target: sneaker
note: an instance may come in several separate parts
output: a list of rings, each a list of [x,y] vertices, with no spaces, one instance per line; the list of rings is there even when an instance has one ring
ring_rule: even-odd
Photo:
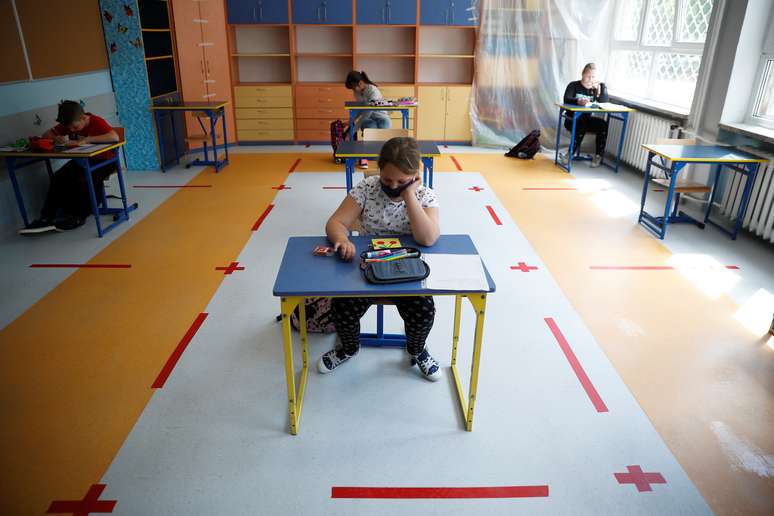
[[[592,160],[590,164],[591,168],[596,168],[600,166],[602,161],[602,156],[600,155],[595,155]]]
[[[429,353],[425,348],[419,355],[411,356],[411,365],[417,365],[425,378],[431,381],[437,381],[441,379],[443,375],[439,364]]]
[[[559,163],[565,166],[568,164],[568,157],[567,153],[561,152],[558,155],[558,159]]]
[[[66,231],[71,230],[77,228],[81,226],[85,223],[85,219],[75,216],[70,215],[60,219],[55,222],[55,228],[60,231]]]
[[[326,374],[331,372],[337,367],[354,356],[346,354],[342,349],[334,349],[321,356],[318,362],[318,371],[323,374]]]
[[[21,229],[17,232],[21,235],[26,235],[42,233],[46,232],[57,231],[57,229],[53,221],[41,219],[37,219],[24,228]]]
[[[369,165],[368,164],[368,160],[366,159],[361,159],[358,164],[359,168],[364,169],[368,169]]]

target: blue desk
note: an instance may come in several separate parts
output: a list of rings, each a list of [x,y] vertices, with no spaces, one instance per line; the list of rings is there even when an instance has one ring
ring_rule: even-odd
[[[744,214],[748,205],[751,191],[759,165],[767,160],[733,148],[713,145],[667,145],[643,144],[642,146],[648,153],[638,222],[660,239],[664,239],[669,223],[691,223],[703,228],[705,223],[712,224],[735,240],[743,221]],[[678,175],[688,163],[715,165],[715,176],[703,223],[678,210],[679,196],[676,192]],[[730,231],[710,219],[712,205],[717,194],[720,175],[723,170],[729,170],[741,173],[747,177],[734,228]],[[662,170],[668,175],[669,185],[665,209],[663,216],[653,216],[645,211],[645,205],[652,166]],[[654,161],[657,156],[661,159],[671,161],[670,167]],[[671,209],[674,199],[674,210]]]
[[[402,129],[410,129],[410,119],[409,110],[417,108],[417,104],[389,106],[378,106],[367,103],[353,101],[345,102],[345,109],[349,115],[349,139],[355,141],[355,121],[358,111],[400,111],[402,115]]]
[[[606,115],[606,122],[609,124],[611,118],[622,121],[621,131],[616,156],[615,166],[605,162],[603,154],[602,159],[602,164],[612,169],[617,173],[627,126],[629,113],[636,110],[623,106],[619,108],[611,109],[586,107],[575,105],[569,105],[557,103],[559,110],[559,116],[557,124],[556,140],[555,163],[570,173],[573,160],[590,160],[593,158],[586,156],[575,155],[580,149],[575,149],[574,145],[577,119],[584,113],[601,113]],[[562,131],[562,119],[572,120],[572,124],[567,166],[560,163],[558,157]]]
[[[138,203],[128,204],[122,170],[118,150],[126,143],[123,141],[111,144],[91,144],[78,148],[66,150],[46,152],[40,151],[28,151],[20,152],[6,151],[0,152],[0,156],[5,158],[8,171],[20,213],[25,227],[29,226],[29,221],[21,191],[19,187],[16,175],[17,170],[42,161],[45,163],[50,180],[53,180],[54,174],[50,163],[52,159],[67,160],[73,160],[84,169],[92,209],[97,229],[97,233],[100,238],[119,224],[129,219],[129,213],[138,207]],[[122,208],[110,208],[107,204],[107,199],[103,189],[102,199],[97,200],[92,177],[92,172],[115,162],[121,195]],[[109,151],[114,151],[114,157],[92,163],[92,158]],[[100,215],[112,215],[114,222],[103,229],[100,219]]]
[[[166,111],[187,111],[204,113],[209,120],[213,159],[209,159],[208,145],[205,139],[204,144],[204,159],[197,159],[189,165],[213,166],[217,174],[229,161],[228,154],[227,127],[225,107],[229,102],[223,101],[215,101],[213,102],[174,102],[150,106],[155,118],[159,143],[160,157],[162,172],[166,171],[166,159],[164,153],[163,131],[161,129],[161,114]],[[216,125],[218,118],[222,120],[224,159],[218,159]],[[175,125],[173,121],[172,128],[176,161],[179,165],[181,153],[177,146],[177,139],[175,133]],[[208,133],[201,121],[197,119],[204,134]]]
[[[346,183],[347,193],[353,188],[353,178],[356,162],[360,159],[377,159],[385,141],[345,141],[340,144],[335,153],[335,157],[344,159],[345,163]],[[419,141],[418,144],[423,164],[423,183],[432,189],[433,185],[433,173],[434,157],[441,155],[440,150],[434,142]]]
[[[312,251],[316,245],[330,245],[325,237],[290,237],[274,284],[273,295],[281,298],[285,366],[291,434],[297,434],[308,373],[308,358],[305,307],[305,298],[310,297],[385,297],[410,296],[455,296],[455,308],[451,366],[463,415],[466,421],[466,430],[471,431],[472,427],[480,360],[487,294],[495,291],[495,284],[485,267],[489,288],[485,291],[440,291],[424,289],[419,281],[387,285],[370,284],[363,278],[358,259],[346,263],[336,257],[320,257],[312,255]],[[457,366],[457,352],[460,330],[461,300],[467,298],[476,312],[476,324],[469,391],[465,396]],[[401,244],[419,247],[424,253],[446,254],[478,254],[474,244],[468,235],[442,235],[433,247],[420,247],[408,236],[400,236]],[[290,316],[298,306],[302,360],[298,392],[296,388]],[[370,245],[372,237],[351,237],[358,254]]]

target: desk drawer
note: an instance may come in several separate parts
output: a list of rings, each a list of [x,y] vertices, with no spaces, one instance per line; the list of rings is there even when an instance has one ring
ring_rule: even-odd
[[[236,86],[234,90],[235,98],[260,97],[273,97],[292,98],[292,91],[291,86]]]
[[[235,110],[235,119],[293,119],[293,112],[292,108],[241,108]]]
[[[296,105],[301,108],[321,108],[338,109],[343,110],[344,106],[344,102],[349,100],[351,100],[345,97],[327,96],[302,96],[296,95]]]
[[[348,114],[340,105],[335,107],[296,107],[296,117],[300,119],[303,118],[326,118],[331,120],[340,119],[346,122],[348,119]]]
[[[268,130],[272,131],[279,130],[293,130],[293,119],[241,119],[236,121],[236,126],[238,131],[247,130]]]
[[[292,107],[292,99],[288,97],[235,97],[235,106],[238,108],[245,108],[268,107],[275,108],[288,107]]]
[[[237,134],[239,141],[284,141],[293,140],[294,135],[293,130],[260,130],[246,129],[244,130],[238,130]]]
[[[296,86],[296,97],[331,97],[340,98],[343,100],[354,100],[353,92],[347,89],[343,86],[333,85],[329,86],[322,85],[318,86]]]

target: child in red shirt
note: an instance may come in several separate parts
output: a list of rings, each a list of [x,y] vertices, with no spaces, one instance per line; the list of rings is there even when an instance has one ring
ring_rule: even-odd
[[[39,218],[20,231],[20,234],[32,234],[52,231],[73,229],[82,225],[91,212],[88,189],[84,169],[77,163],[71,160],[55,172],[51,183]],[[84,112],[83,108],[78,102],[66,100],[59,105],[57,120],[58,124],[44,133],[43,137],[53,139],[56,144],[62,145],[69,142],[79,145],[98,143],[111,143],[119,141],[119,137],[115,130],[102,118],[91,113]],[[92,172],[92,178],[97,198],[101,197],[104,179],[116,170],[115,164],[109,164]],[[92,159],[97,162],[115,157],[115,151],[108,151]]]

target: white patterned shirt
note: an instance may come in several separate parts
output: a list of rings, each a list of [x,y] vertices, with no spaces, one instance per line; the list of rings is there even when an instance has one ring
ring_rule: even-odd
[[[411,227],[404,199],[393,201],[382,191],[379,175],[366,178],[360,182],[348,193],[362,210],[360,217],[361,226],[364,234],[371,235],[391,235],[412,234]],[[415,193],[417,199],[423,208],[434,207],[440,207],[433,189],[421,185],[416,188]]]

